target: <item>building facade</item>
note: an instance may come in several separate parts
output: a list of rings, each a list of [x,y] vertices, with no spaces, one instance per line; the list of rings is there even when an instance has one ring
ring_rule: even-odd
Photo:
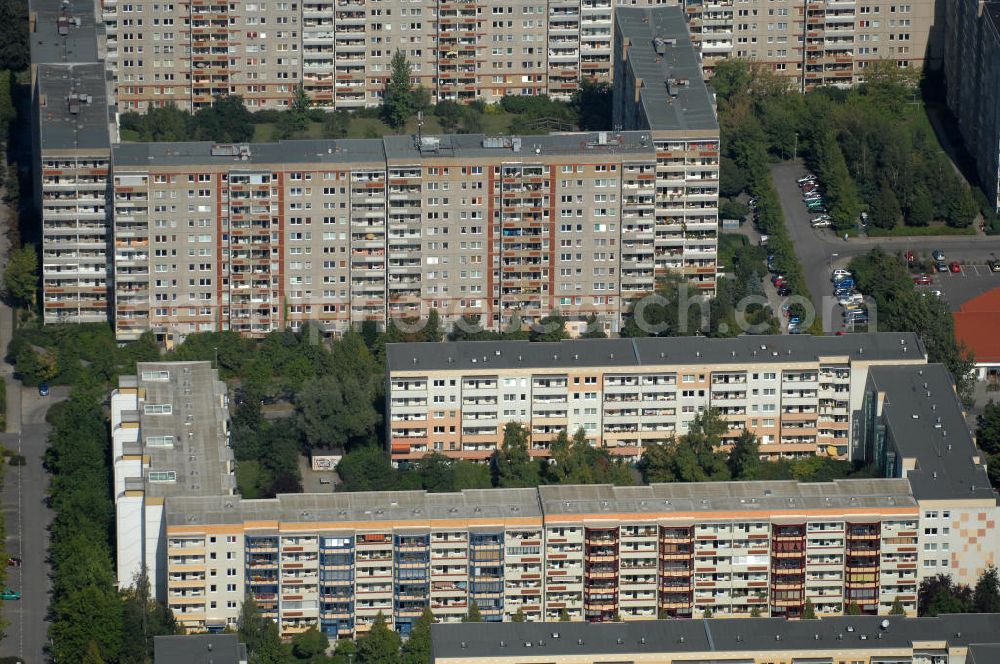
[[[965,146],[974,161],[979,182],[991,206],[1000,211],[1000,115],[995,92],[1000,86],[1000,3],[969,0],[947,4],[946,20],[945,79],[948,108],[955,117]]]
[[[654,290],[658,280],[673,272],[685,275],[697,293],[715,292],[718,153],[706,157],[698,149],[676,153],[662,166],[648,131],[497,139],[470,135],[437,137],[288,142],[223,148],[209,144],[122,144],[114,148],[114,320],[118,339],[133,339],[149,328],[167,337],[223,328],[253,335],[314,322],[327,332],[341,332],[363,321],[427,317],[434,308],[447,324],[465,315],[478,315],[485,328],[500,329],[516,314],[528,324],[559,308],[569,318],[584,319],[593,313],[614,331],[633,300]]]
[[[164,514],[165,501],[171,496],[232,496],[235,492],[235,463],[228,436],[228,402],[226,386],[208,362],[138,363],[136,376],[121,376],[119,388],[112,392],[110,400],[115,509],[117,578],[120,588],[131,586],[142,571],[146,572],[152,592],[159,597],[165,596],[170,569],[163,541],[166,525]]]
[[[608,82],[613,74],[614,8],[674,5],[663,0],[529,0],[485,1],[373,0],[221,3],[201,0],[162,4],[125,4],[110,0],[100,3],[107,38],[106,60],[116,79],[120,111],[142,110],[171,103],[193,110],[210,104],[216,94],[240,94],[251,109],[288,107],[300,83],[316,105],[335,109],[379,106],[393,54],[400,49],[411,63],[414,83],[429,89],[437,100],[497,102],[505,95],[544,94],[568,100],[583,78]],[[934,25],[934,3],[929,0],[900,4],[893,0],[796,2],[780,0],[762,8],[735,1],[702,1],[682,3],[689,25],[709,73],[719,60],[730,56],[756,61],[804,86],[851,85],[864,80],[864,67],[876,59],[890,59],[905,67],[919,67],[942,58]]]
[[[216,629],[236,621],[244,590],[288,636],[316,625],[331,636],[351,637],[366,631],[379,613],[404,636],[427,605],[442,622],[460,621],[474,601],[486,621],[510,621],[519,610],[530,621],[558,621],[563,614],[576,621],[647,620],[660,616],[699,617],[707,610],[716,616],[800,616],[807,597],[820,615],[838,615],[851,603],[867,613],[887,614],[897,598],[909,614],[915,613],[919,579],[920,511],[905,479],[839,481],[825,484],[769,483],[662,484],[642,487],[572,486],[465,491],[460,494],[427,494],[420,492],[284,495],[268,500],[178,497],[167,500],[166,553],[170,572],[166,600],[180,624],[191,630]]]
[[[544,344],[524,342],[466,342],[431,344],[392,344],[388,346],[387,435],[394,463],[405,463],[434,451],[457,458],[486,459],[501,446],[506,423],[519,422],[528,429],[532,454],[546,456],[550,442],[562,431],[584,430],[591,443],[623,457],[639,457],[643,445],[684,434],[693,417],[713,407],[729,422],[733,436],[746,427],[761,440],[761,453],[775,459],[820,454],[843,458],[862,458],[853,429],[857,424],[870,368],[881,364],[923,365],[927,355],[915,333],[878,333],[833,337],[749,336],[728,339],[684,338],[656,338],[581,340]]]

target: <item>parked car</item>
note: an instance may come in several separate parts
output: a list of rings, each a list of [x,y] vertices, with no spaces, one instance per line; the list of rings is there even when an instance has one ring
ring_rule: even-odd
[[[914,284],[919,285],[929,285],[933,283],[933,278],[925,273],[913,278]]]
[[[7,565],[11,567],[20,567],[22,562],[20,558],[16,557],[9,557]]]
[[[798,179],[797,180],[797,184],[802,185],[808,182],[813,182],[817,181],[817,176],[812,174],[808,174],[803,177]]]
[[[812,191],[803,195],[803,200],[807,202],[815,200],[821,200],[822,196],[821,192],[817,191]]]
[[[1000,272],[1000,261],[994,260],[990,260],[988,263],[989,269],[993,272]]]
[[[818,221],[832,221],[831,217],[828,215],[823,214],[825,215],[820,215],[816,217],[811,220],[811,223],[814,223]]]
[[[38,387],[38,391],[40,396],[45,397],[49,395],[49,384],[43,380]]]
[[[838,268],[833,270],[831,274],[834,281],[844,278],[848,278],[852,276],[852,274],[849,270],[842,268]]]
[[[915,253],[911,250],[908,250],[905,254],[905,259],[908,266],[912,266],[915,263],[916,259]]]
[[[5,588],[0,594],[0,599],[5,600],[21,600],[21,593],[13,590],[9,588]]]
[[[816,228],[826,228],[831,226],[832,222],[829,220],[821,220],[819,221],[815,221],[811,222],[811,227]]]
[[[835,287],[838,289],[852,289],[856,286],[853,280],[854,279],[846,278],[835,282]]]
[[[933,251],[931,255],[934,261],[945,261],[945,254],[941,250],[937,249]]]
[[[824,212],[822,213],[829,212],[825,206],[822,202],[817,202],[816,204],[810,203],[807,207],[810,212]]]
[[[961,273],[961,267],[959,263],[954,261],[949,264],[949,268],[950,272],[955,273]]]
[[[864,297],[859,293],[852,293],[839,298],[838,302],[843,305],[848,305],[854,303],[861,303],[864,301]]]
[[[783,285],[777,288],[777,295],[780,297],[786,297],[791,295],[792,293],[791,289],[787,285]]]
[[[771,276],[771,283],[777,285],[777,280],[784,280],[785,276],[779,273],[776,273]]]
[[[939,272],[948,272],[949,270],[948,265],[942,260],[940,260],[935,263],[935,269]]]

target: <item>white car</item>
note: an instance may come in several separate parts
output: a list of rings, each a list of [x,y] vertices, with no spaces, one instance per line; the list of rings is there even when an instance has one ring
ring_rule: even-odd
[[[838,300],[839,304],[846,307],[853,304],[862,304],[864,300],[863,296],[859,293],[856,293],[840,298]]]
[[[808,182],[813,182],[817,180],[817,176],[812,174],[808,174],[801,178],[797,179],[797,184],[802,185]]]
[[[828,220],[815,220],[811,223],[811,227],[816,228],[826,228],[832,226],[832,221]]]
[[[832,221],[832,219],[829,215],[823,214],[825,215],[820,215],[816,217],[811,220],[811,223],[813,223],[821,221]]]
[[[845,269],[839,268],[832,271],[832,279],[835,280],[847,277],[852,277],[851,272]]]

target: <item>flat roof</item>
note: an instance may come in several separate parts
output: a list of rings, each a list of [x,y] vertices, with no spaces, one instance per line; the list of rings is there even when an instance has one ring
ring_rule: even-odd
[[[719,130],[713,99],[705,83],[698,54],[691,41],[688,24],[682,6],[649,8],[615,8],[615,20],[622,36],[630,41],[625,66],[631,70],[637,82],[641,80],[640,100],[651,130]]]
[[[428,522],[438,520],[497,520],[543,517],[557,519],[561,515],[593,515],[631,513],[656,518],[676,513],[752,511],[766,512],[820,509],[846,510],[917,508],[906,479],[853,479],[822,483],[799,483],[795,481],[761,482],[720,482],[656,484],[650,486],[616,487],[609,485],[564,485],[517,489],[481,489],[450,493],[416,491],[282,494],[274,498],[249,500],[234,496],[173,494],[166,502],[167,524],[172,526],[224,524],[239,524],[255,521],[274,521],[288,523],[345,522]]]
[[[556,342],[500,341],[427,342],[388,344],[387,349],[387,366],[389,371],[473,370],[480,371],[522,369],[573,369],[595,367],[630,367],[697,364],[704,365],[732,364],[738,366],[779,362],[814,362],[828,358],[846,358],[850,360],[917,361],[926,359],[926,352],[915,333],[871,333],[836,336],[778,335],[743,336],[730,338],[676,337],[621,339],[579,339]]]
[[[947,614],[942,616],[921,618],[874,616],[841,616],[810,620],[789,620],[782,618],[687,619],[592,623],[581,622],[439,623],[432,625],[432,661],[455,659],[466,661],[507,658],[511,660],[542,661],[546,658],[576,655],[609,657],[638,653],[752,653],[781,651],[840,652],[850,649],[908,649],[919,643],[942,642],[951,647],[961,647],[976,643],[993,643],[1000,637],[1000,614]]]
[[[996,499],[997,495],[990,485],[985,465],[975,462],[974,457],[982,457],[967,424],[963,407],[959,401],[951,375],[941,363],[921,366],[878,366],[870,369],[870,377],[877,390],[886,393],[881,413],[902,458],[916,460],[916,469],[904,472],[918,500],[949,499]]]
[[[185,635],[154,636],[154,664],[240,664],[247,661],[246,645],[239,642],[237,634],[191,634]]]
[[[582,515],[623,514],[725,512],[765,512],[805,510],[836,510],[883,509],[917,507],[906,479],[851,479],[828,482],[802,483],[794,480],[761,482],[750,481],[734,482],[664,483],[640,486],[584,485],[550,485],[537,488],[545,516]]]
[[[60,65],[42,64],[37,67],[36,76],[41,144],[41,150],[108,150],[110,146],[108,105],[106,93],[105,70],[101,63]]]
[[[541,510],[536,489],[469,489],[454,493],[429,493],[425,491],[397,491],[291,494],[282,494],[272,499],[243,499],[238,496],[174,497],[166,502],[167,525],[238,524],[248,521],[277,521],[285,523],[415,521],[462,519],[475,520],[496,520],[541,517]]]
[[[123,386],[136,386],[145,391],[144,405],[171,405],[171,414],[147,414],[144,409],[138,413],[141,441],[125,445],[125,453],[141,453],[149,458],[149,466],[144,487],[150,496],[213,496],[232,493],[235,489],[235,476],[229,469],[233,467],[233,451],[228,445],[227,425],[229,416],[226,401],[227,388],[209,362],[147,362],[137,364],[137,375],[123,377]],[[176,471],[176,482],[148,481],[148,472]],[[172,446],[148,445],[148,439],[160,436],[173,436]],[[168,380],[143,379],[143,372],[168,371]]]
[[[995,664],[1000,661],[1000,644],[996,643],[990,644],[973,644],[969,646],[968,656],[965,664]]]
[[[29,39],[32,64],[55,63],[98,63],[98,31],[103,29],[103,23],[96,22],[96,12],[100,11],[100,3],[84,0],[29,0]]]
[[[480,134],[460,134],[423,137],[422,142],[412,135],[395,135],[374,139],[298,140],[246,144],[245,158],[241,157],[238,150],[226,155],[212,155],[213,142],[122,143],[114,146],[114,161],[117,166],[216,165],[245,166],[301,163],[328,164],[333,168],[341,164],[371,163],[418,164],[427,159],[480,159],[501,156],[512,162],[523,162],[549,155],[593,155],[597,158],[625,154],[632,154],[654,161],[655,155],[649,131],[628,132],[581,132],[519,137],[490,137]]]
[[[409,161],[416,163],[425,158],[492,158],[499,155],[510,162],[530,162],[535,155],[543,158],[549,155],[571,155],[576,157],[595,156],[610,156],[620,154],[636,154],[655,161],[655,150],[648,131],[626,131],[622,132],[582,132],[554,133],[545,135],[488,137],[481,134],[458,134],[424,137],[423,144],[408,134],[383,137],[387,159],[392,162]]]

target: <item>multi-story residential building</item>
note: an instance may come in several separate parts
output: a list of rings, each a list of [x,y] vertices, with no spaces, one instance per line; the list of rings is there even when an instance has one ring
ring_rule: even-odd
[[[340,332],[357,322],[426,317],[434,308],[450,323],[465,314],[477,314],[485,326],[496,330],[516,316],[531,323],[560,308],[576,319],[596,315],[615,331],[633,300],[652,291],[667,274],[682,274],[698,293],[714,293],[716,272],[719,136],[714,109],[677,7],[645,13],[673,17],[657,25],[661,34],[673,34],[672,68],[641,73],[649,80],[684,74],[685,85],[677,105],[665,111],[665,95],[636,94],[617,105],[629,111],[627,131],[493,138],[477,135],[429,136],[231,146],[207,144],[122,144],[114,147],[115,323],[119,339],[132,339],[148,328],[168,337],[201,330],[229,329],[255,335],[316,320],[324,330]],[[654,58],[652,41],[632,47],[633,60]]]
[[[29,24],[31,58],[34,205],[41,220],[44,322],[48,323],[65,322],[102,322],[109,315],[107,243],[109,239],[110,213],[106,204],[111,145],[105,68],[99,57],[102,32],[95,24],[93,8],[31,2]]]
[[[461,623],[432,625],[431,663],[441,664],[590,664],[599,661],[655,662],[659,664],[769,664],[780,663],[805,664],[988,664],[1000,660],[1000,643],[996,642],[1000,623],[999,614],[951,615],[932,617],[900,617],[849,616],[825,619],[821,622],[769,619],[633,622],[592,625],[556,623],[508,624]]]
[[[1000,89],[1000,3],[980,0],[964,0],[948,4],[945,26],[945,80],[948,107],[957,119],[957,124],[966,148],[974,160],[979,183],[993,208],[1000,211],[1000,108],[995,91]]]
[[[683,273],[698,292],[714,293],[718,170],[716,155],[713,166],[664,166],[663,186],[673,192],[669,202],[656,203],[658,148],[648,132],[590,133],[495,139],[477,135],[294,142],[243,146],[214,146],[208,143],[116,145],[113,152],[115,325],[119,339],[133,339],[149,328],[164,336],[181,336],[194,331],[229,329],[252,335],[313,322],[336,333],[364,321],[425,317],[435,308],[447,323],[467,314],[479,315],[486,328],[499,329],[517,313],[525,323],[538,320],[557,308],[572,319],[596,315],[615,331],[634,298],[653,291],[658,280],[672,272]]]
[[[434,450],[455,458],[486,459],[501,445],[506,422],[520,422],[529,430],[532,454],[547,455],[550,441],[562,431],[584,429],[590,442],[620,456],[638,457],[643,445],[684,434],[693,417],[709,408],[718,409],[735,436],[743,427],[755,433],[761,441],[761,453],[774,458],[821,454],[844,458],[860,458],[856,429],[870,367],[882,365],[925,365],[926,351],[913,333],[874,333],[824,337],[758,336],[712,339],[698,337],[579,340],[545,344],[524,342],[457,342],[433,344],[390,344],[387,348],[387,437],[394,462],[405,463]]]
[[[235,464],[228,438],[228,405],[226,388],[208,362],[156,362],[138,364],[136,375],[122,377],[110,400],[116,531],[117,580],[121,587],[130,586],[145,568],[152,591],[159,597],[165,597],[168,577],[181,586],[195,588],[191,581],[198,579],[197,589],[181,593],[188,597],[203,596],[204,570],[197,575],[187,562],[204,553],[204,549],[186,551],[190,556],[176,556],[168,562],[162,542],[165,530],[164,509],[165,501],[175,496],[232,496],[235,492]],[[237,603],[241,595],[230,598]]]
[[[457,495],[418,492],[286,495],[267,500],[242,500],[237,497],[179,497],[168,499],[165,551],[171,572],[166,600],[180,624],[196,631],[234,623],[240,612],[211,593],[209,586],[230,582],[254,596],[266,614],[278,621],[283,633],[292,634],[317,624],[328,634],[348,637],[365,632],[379,612],[405,635],[426,605],[441,622],[460,621],[474,601],[486,621],[510,621],[519,610],[531,621],[561,619],[607,621],[617,615],[626,620],[700,616],[707,608],[716,616],[799,616],[808,597],[819,615],[837,615],[852,602],[868,613],[887,613],[897,597],[911,615],[916,609],[919,508],[905,479],[878,479],[814,484],[790,481],[766,483],[660,484],[642,487],[551,486],[532,489],[464,491]]]
[[[240,599],[248,592],[288,636],[315,624],[332,636],[350,637],[366,631],[379,612],[404,634],[427,605],[442,622],[459,621],[474,601],[487,621],[507,621],[520,611],[530,621],[554,621],[562,616],[594,622],[700,616],[708,609],[716,616],[801,616],[808,599],[819,615],[838,615],[850,604],[869,614],[887,614],[897,600],[911,616],[916,610],[916,589],[922,577],[945,573],[962,583],[972,583],[1000,552],[999,507],[948,376],[940,365],[910,364],[905,350],[895,364],[852,369],[851,381],[864,384],[855,427],[865,432],[858,444],[858,457],[872,462],[885,477],[812,483],[790,481],[659,484],[640,487],[546,486],[535,489],[468,490],[452,494],[429,494],[421,491],[282,495],[272,499],[246,500],[232,494],[221,423],[199,436],[196,428],[225,417],[206,388],[216,380],[206,363],[156,363],[140,366],[139,378],[124,385],[112,398],[119,522],[119,559],[137,566],[140,554],[160,579],[156,589],[186,629],[218,630],[238,620]],[[188,397],[214,413],[164,426],[158,423],[174,405],[185,409]],[[128,424],[138,415],[126,412],[132,389],[145,394],[138,428]],[[146,458],[143,481],[123,480],[125,467]],[[144,529],[124,517],[146,510]],[[878,343],[868,338],[864,352],[879,355]]]
[[[499,101],[504,95],[543,94],[567,100],[583,78],[607,82],[613,75],[614,7],[663,6],[666,0],[531,0],[431,2],[427,0],[307,0],[303,2],[243,2],[222,4],[204,0],[172,4],[126,4],[102,0],[101,14],[107,34],[106,59],[115,76],[121,110],[144,110],[169,103],[193,110],[205,106],[217,94],[239,94],[253,108],[287,108],[299,83],[319,107],[354,108],[379,105],[395,51],[400,49],[411,63],[414,83],[429,89],[436,99]],[[935,22],[934,2],[924,0],[902,5],[892,0],[823,0],[806,4],[782,0],[764,8],[741,7],[730,0],[701,0],[684,4],[688,23],[709,72],[722,57],[738,57],[758,61],[808,87],[823,85],[851,85],[863,80],[866,63],[887,58],[906,68],[941,59],[940,47],[930,28]]]

